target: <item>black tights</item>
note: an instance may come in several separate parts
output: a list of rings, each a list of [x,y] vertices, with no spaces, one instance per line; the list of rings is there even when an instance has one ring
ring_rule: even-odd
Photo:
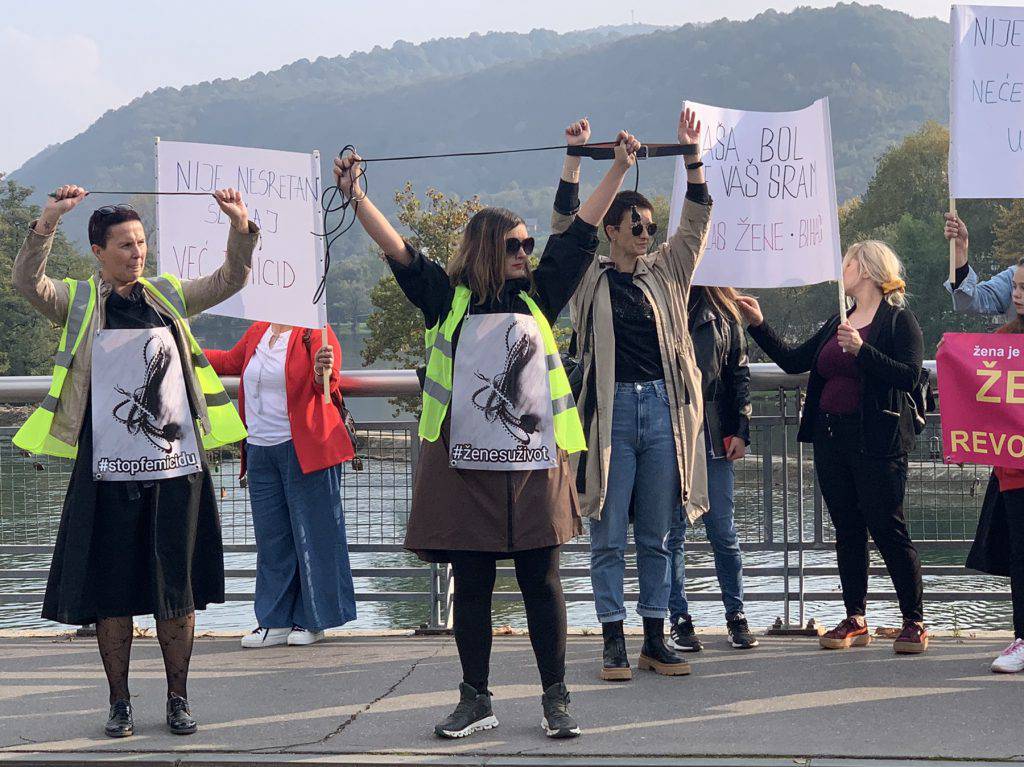
[[[549,547],[518,552],[509,555],[514,561],[517,580],[524,599],[531,642],[544,689],[564,681],[567,621],[565,603],[558,571],[559,561],[559,547]],[[463,671],[463,681],[481,692],[487,690],[492,639],[491,606],[498,558],[509,558],[495,553],[450,551],[455,588],[454,599],[454,632]]]
[[[129,700],[128,678],[130,654],[134,628],[134,620],[130,616],[98,619],[96,623],[98,645],[108,682],[111,705],[117,700]],[[157,632],[164,663],[168,694],[187,698],[187,679],[193,646],[195,613],[191,612],[184,616],[156,621]]]
[[[1010,546],[1010,578],[1014,631],[1015,637],[1024,639],[1024,489],[1003,492],[1003,497],[1006,513],[1007,529]]]

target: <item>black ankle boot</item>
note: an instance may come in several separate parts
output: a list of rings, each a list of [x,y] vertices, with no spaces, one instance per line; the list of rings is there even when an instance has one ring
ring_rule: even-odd
[[[666,645],[664,639],[664,619],[649,618],[645,617],[643,621],[644,631],[644,640],[639,661],[639,668],[649,670],[665,675],[688,675],[691,671],[690,664]]]
[[[630,665],[627,654],[622,621],[602,623],[603,643],[603,666],[600,675],[602,679],[610,681],[629,681],[632,677]]]

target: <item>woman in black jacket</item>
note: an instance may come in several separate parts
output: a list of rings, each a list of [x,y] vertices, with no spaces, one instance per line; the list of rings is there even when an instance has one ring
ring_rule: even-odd
[[[749,441],[750,402],[749,389],[750,376],[746,341],[735,289],[710,286],[692,286],[688,306],[689,327],[697,364],[701,372],[704,407],[703,447],[707,468],[710,509],[702,518],[714,554],[715,568],[722,595],[730,644],[736,649],[751,649],[759,643],[750,631],[744,615],[742,572],[742,556],[735,524],[734,485],[734,462],[744,457]],[[669,534],[667,545],[672,555],[672,578],[669,602],[672,625],[669,642],[677,650],[697,653],[704,648],[695,632],[685,592],[685,540],[688,518],[681,508]]]
[[[833,650],[869,644],[870,635],[865,618],[869,560],[868,532],[879,550],[895,586],[905,625],[893,648],[899,653],[924,653],[929,638],[923,624],[923,590],[919,558],[908,531],[903,509],[909,454],[915,443],[914,412],[909,394],[916,386],[922,365],[923,341],[921,329],[913,313],[905,308],[903,267],[889,246],[875,240],[853,244],[845,254],[843,265],[844,291],[855,303],[846,322],[834,315],[813,337],[795,347],[789,346],[765,322],[756,299],[741,296],[737,302],[758,345],[787,373],[811,372],[797,439],[813,443],[816,475],[835,530],[838,566],[848,618],[819,639],[822,647]]]

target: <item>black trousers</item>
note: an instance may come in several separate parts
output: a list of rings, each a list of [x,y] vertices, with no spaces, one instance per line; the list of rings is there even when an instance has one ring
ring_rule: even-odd
[[[1024,639],[1024,489],[1003,492],[1003,499],[1005,508],[1010,547],[1010,576],[1014,629],[1015,637]]]
[[[866,455],[860,449],[860,427],[856,419],[821,415],[816,425],[814,440],[814,463],[819,485],[836,533],[836,551],[845,606],[848,616],[865,615],[869,566],[868,533],[874,541],[892,578],[904,621],[923,621],[923,588],[918,553],[909,535],[903,508],[907,477],[907,457],[878,458]]]
[[[498,559],[513,558],[517,580],[524,599],[530,638],[544,690],[564,680],[567,624],[565,603],[559,573],[559,546],[503,554],[480,552],[450,551],[455,590],[454,599],[454,632],[463,672],[463,681],[479,691],[487,690],[492,639],[491,607]]]

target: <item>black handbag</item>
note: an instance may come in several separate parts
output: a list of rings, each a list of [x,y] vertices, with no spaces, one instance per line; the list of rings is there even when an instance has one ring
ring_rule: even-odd
[[[1000,491],[997,477],[993,473],[990,477],[983,502],[973,543],[965,564],[967,568],[992,575],[1003,576],[1010,576],[1010,538],[1003,497]]]
[[[926,427],[926,414],[936,411],[936,404],[929,370],[923,367],[919,369],[917,382],[911,392],[906,393],[911,406],[914,429],[916,435],[922,434]],[[897,318],[901,312],[895,310],[892,314],[891,329],[892,336],[895,340]]]

